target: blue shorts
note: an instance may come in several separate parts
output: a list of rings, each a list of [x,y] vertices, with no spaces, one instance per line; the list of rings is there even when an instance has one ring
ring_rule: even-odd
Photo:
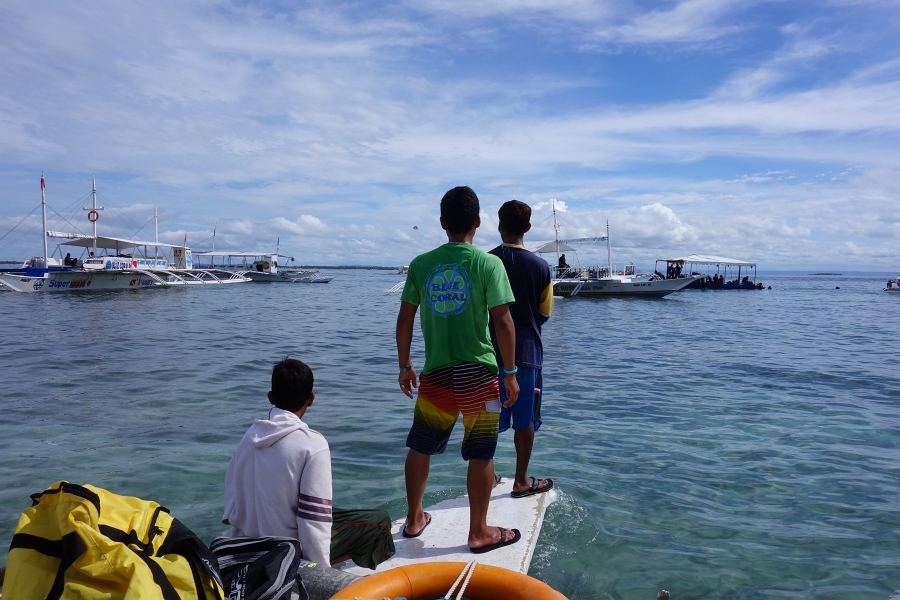
[[[512,422],[512,428],[516,431],[526,430],[533,422],[535,432],[539,429],[541,422],[542,370],[517,364],[518,370],[516,377],[520,390],[518,398],[514,405],[509,408],[501,408],[500,421],[500,432],[506,431]],[[506,390],[501,378],[499,387],[501,406],[506,400]]]

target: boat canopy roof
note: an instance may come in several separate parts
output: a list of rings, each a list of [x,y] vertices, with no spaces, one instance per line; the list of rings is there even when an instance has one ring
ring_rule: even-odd
[[[672,258],[659,258],[657,262],[662,261],[669,262],[704,265],[748,266],[752,267],[756,267],[756,263],[752,262],[716,256],[692,254],[684,257]]]
[[[551,241],[532,251],[539,254],[546,253],[554,253],[558,251],[562,252],[569,251],[576,251],[576,249],[568,245],[561,241],[558,244],[558,250],[557,247],[557,242]]]
[[[94,247],[106,249],[124,250],[124,249],[148,246],[175,248],[182,248],[186,246],[182,245],[175,245],[150,241],[140,241],[117,238],[97,236],[96,238],[89,235],[61,232],[47,231],[47,236],[54,238],[62,238],[68,240],[60,243],[63,245],[89,248]]]

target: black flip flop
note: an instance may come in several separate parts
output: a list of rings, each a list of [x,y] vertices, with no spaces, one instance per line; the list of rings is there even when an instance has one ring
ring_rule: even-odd
[[[512,539],[505,539],[505,535],[506,529],[502,528],[499,528],[500,532],[500,541],[496,543],[476,548],[470,548],[470,552],[478,554],[484,553],[506,546],[511,545],[519,541],[522,537],[520,532],[517,528],[511,530],[514,534]]]
[[[546,492],[554,488],[553,480],[548,478],[543,478],[548,482],[548,486],[544,488],[540,488],[539,485],[540,478],[532,477],[532,485],[530,489],[520,492],[511,491],[511,498],[522,498]]]
[[[402,536],[406,538],[415,538],[419,537],[422,533],[432,521],[432,515],[426,512],[426,523],[417,533],[413,534],[406,534],[406,525],[403,526]]]
[[[492,487],[492,489],[497,487],[502,481],[502,477],[495,473],[494,476],[494,483]]]

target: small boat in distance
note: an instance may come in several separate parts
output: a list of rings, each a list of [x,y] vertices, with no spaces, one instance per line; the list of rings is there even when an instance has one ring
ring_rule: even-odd
[[[888,280],[885,289],[884,287],[882,291],[895,293],[900,293],[900,275],[898,275],[896,281],[892,280]]]
[[[275,253],[216,251],[202,252],[196,254],[198,261],[207,261],[201,266],[239,273],[254,282],[285,283],[327,283],[333,280],[333,276],[319,276],[317,270],[286,267],[284,263],[288,261],[294,262],[294,258],[279,254],[278,246]]]

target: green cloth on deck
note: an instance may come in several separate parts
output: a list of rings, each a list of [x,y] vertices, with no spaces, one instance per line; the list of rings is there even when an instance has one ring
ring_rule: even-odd
[[[330,553],[331,561],[348,555],[357,566],[373,569],[396,553],[391,533],[391,521],[387,512],[380,509],[365,509],[351,510],[334,508],[332,512],[332,535]]]

